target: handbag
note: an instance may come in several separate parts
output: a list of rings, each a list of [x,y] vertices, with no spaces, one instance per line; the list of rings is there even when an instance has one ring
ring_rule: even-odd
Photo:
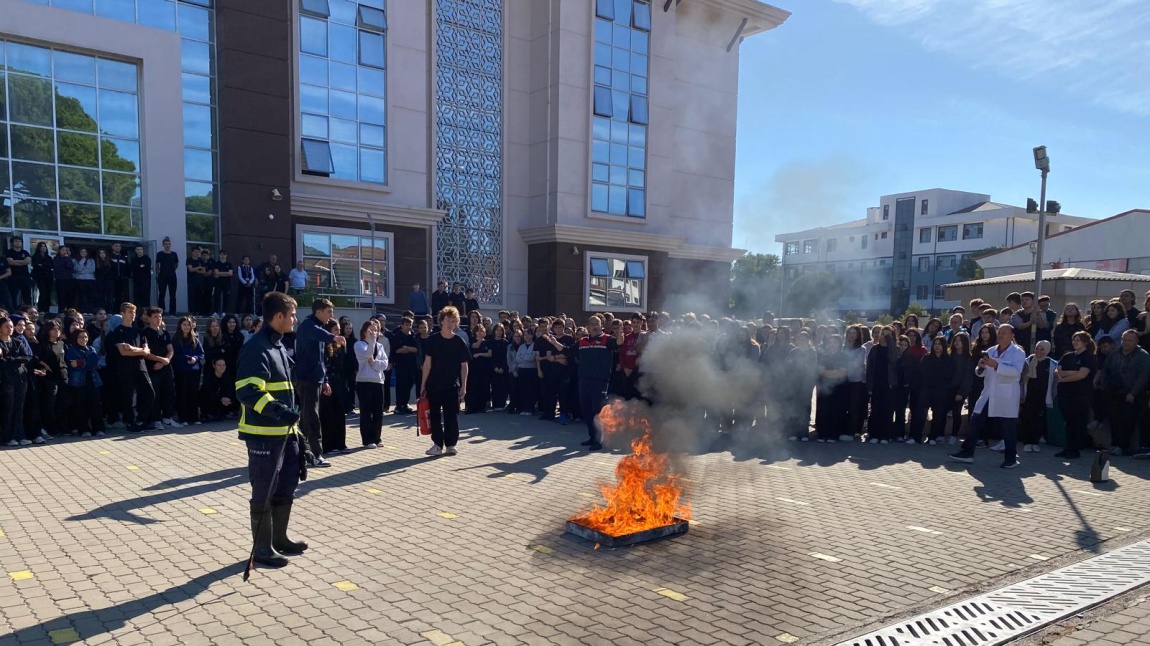
[[[417,437],[423,435],[429,435],[432,433],[430,419],[430,403],[426,395],[421,395],[418,400],[417,405],[417,410],[418,428]]]

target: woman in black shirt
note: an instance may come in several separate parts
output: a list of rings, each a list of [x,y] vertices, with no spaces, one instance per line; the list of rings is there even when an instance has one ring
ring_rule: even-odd
[[[823,349],[818,354],[818,382],[816,398],[815,423],[817,442],[834,443],[848,421],[847,410],[849,399],[847,377],[847,357],[843,352],[841,337],[837,334],[831,334],[826,337]]]
[[[936,445],[938,439],[944,436],[947,416],[953,396],[952,388],[955,366],[947,355],[947,344],[944,336],[937,335],[931,339],[931,352],[923,358],[920,365],[920,377],[922,385],[920,409],[925,406],[929,407],[932,416],[928,440]],[[910,437],[906,442],[926,442],[928,438]]]
[[[57,320],[48,320],[40,330],[39,355],[40,367],[45,375],[39,378],[39,407],[43,436],[47,439],[51,439],[53,435],[61,435],[67,431],[65,413],[68,408],[67,401],[61,396],[68,378],[67,367],[64,357],[65,347],[61,322]]]
[[[1071,339],[1075,332],[1086,330],[1079,307],[1074,303],[1069,303],[1065,306],[1061,317],[1052,332],[1051,338],[1053,346],[1053,352],[1051,356],[1057,358],[1073,351]]]
[[[33,279],[38,292],[37,306],[40,312],[48,313],[51,303],[51,296],[54,282],[53,271],[53,259],[49,254],[47,244],[40,241],[36,246],[35,252],[32,256],[31,266]]]
[[[473,322],[471,329],[472,340],[471,347],[472,362],[468,377],[466,408],[466,414],[483,413],[487,412],[487,408],[490,397],[494,352],[490,342],[486,338],[486,330],[481,323],[477,324]]]
[[[453,333],[460,321],[458,309],[448,305],[439,312],[440,332],[426,339],[420,393],[429,399],[433,445],[425,452],[429,456],[453,455],[457,453],[456,445],[459,438],[458,415],[460,402],[466,398],[468,369],[471,358],[467,343]]]
[[[96,299],[96,306],[112,310],[115,278],[115,272],[106,249],[100,248],[97,252],[95,264],[95,278],[97,294]]]
[[[492,339],[487,342],[492,355],[491,394],[491,404],[493,410],[503,410],[507,405],[508,383],[508,373],[506,329],[503,325],[495,325],[492,334]]]
[[[1095,343],[1088,331],[1078,331],[1072,337],[1072,352],[1063,355],[1055,370],[1058,406],[1066,422],[1067,436],[1067,444],[1064,450],[1055,455],[1060,458],[1075,459],[1079,456],[1087,435],[1087,425],[1092,397],[1092,384],[1097,367],[1095,354],[1096,348]]]

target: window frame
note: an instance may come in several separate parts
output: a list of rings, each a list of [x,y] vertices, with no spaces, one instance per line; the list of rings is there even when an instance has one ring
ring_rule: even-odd
[[[936,269],[939,271],[952,271],[956,270],[958,260],[958,256],[954,254],[938,255],[935,262]],[[949,260],[948,265],[944,265],[944,260]]]
[[[932,260],[930,256],[920,256],[918,262],[918,271],[921,273],[926,273],[930,272],[932,263],[931,260]]]
[[[957,241],[959,232],[958,229],[958,225],[946,225],[937,227],[937,242],[940,243]],[[944,231],[949,231],[954,230],[954,237],[947,238],[943,234]]]
[[[984,235],[985,229],[983,222],[978,222],[974,223],[964,223],[962,226],[962,240],[969,240],[982,239]],[[968,227],[974,227],[978,226],[978,236],[968,235]]]
[[[800,253],[801,245],[801,241],[788,241],[784,243],[784,256],[797,255]],[[793,251],[791,250],[793,244]]]
[[[890,204],[884,204],[882,208],[883,209],[882,214],[882,221],[889,221],[889,210]]]
[[[295,251],[297,259],[316,258],[317,256],[304,253],[304,235],[308,233],[327,235],[353,236],[363,239],[370,240],[372,236],[370,229],[363,229],[297,224],[295,228]],[[395,288],[395,272],[396,258],[395,233],[378,230],[375,234],[376,240],[386,240],[387,260],[383,263],[387,275],[385,283],[387,291],[387,295],[377,295],[374,300],[378,304],[394,305],[396,301]],[[319,295],[353,299],[358,303],[371,302],[372,294],[343,294],[319,290]],[[362,257],[359,261],[361,270],[364,266]],[[328,258],[332,257],[329,249]]]
[[[837,238],[827,238],[825,245],[825,249],[827,253],[832,253],[837,251]]]
[[[921,199],[920,211],[919,215],[924,216],[928,215],[929,203],[929,199]]]
[[[932,239],[932,227],[924,227],[919,229],[919,238],[918,242],[921,244],[927,244],[931,243]]]
[[[924,284],[922,285],[916,285],[916,294],[915,296],[916,300],[927,300],[929,297],[929,286]]]
[[[804,239],[802,242],[802,254],[818,253],[819,245],[818,239]]]
[[[651,278],[649,256],[585,250],[583,268],[583,308],[587,312],[647,311],[649,303],[648,299],[649,285]],[[609,269],[611,260],[623,261],[625,268],[629,269],[632,262],[638,262],[642,264],[643,270],[643,278],[626,278],[630,280],[640,280],[640,303],[636,306],[621,305],[615,306],[609,304],[599,305],[593,305],[591,301],[591,264],[593,260],[607,260]],[[608,279],[615,278],[609,275]]]

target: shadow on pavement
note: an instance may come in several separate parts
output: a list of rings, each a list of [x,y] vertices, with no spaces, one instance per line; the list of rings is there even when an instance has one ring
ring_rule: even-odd
[[[132,619],[196,597],[207,590],[213,584],[233,576],[237,577],[243,572],[245,560],[201,575],[182,584],[160,591],[139,599],[128,601],[101,609],[77,611],[42,623],[15,631],[4,638],[14,638],[14,643],[26,644],[37,643],[70,643],[86,640],[124,628]],[[232,591],[188,609],[203,607],[236,593]],[[162,621],[187,611],[177,611],[173,608],[172,613],[164,616]],[[137,629],[143,626],[133,626]]]
[[[146,488],[145,491],[163,491],[161,492],[121,501],[109,503],[85,513],[64,518],[69,521],[80,521],[104,518],[125,522],[140,524],[149,524],[161,521],[141,516],[132,512],[146,507],[201,495],[247,482],[248,476],[246,467],[238,467],[190,477],[170,479]],[[179,489],[173,488],[190,483],[203,483]]]

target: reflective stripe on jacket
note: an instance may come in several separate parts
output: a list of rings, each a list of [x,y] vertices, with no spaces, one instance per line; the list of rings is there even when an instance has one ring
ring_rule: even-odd
[[[294,395],[291,379],[291,363],[281,342],[282,336],[267,326],[243,346],[239,356],[236,374],[236,396],[241,405],[241,416],[238,429],[241,435],[270,436],[284,436],[290,431],[289,426],[281,421],[283,414],[294,410]]]

